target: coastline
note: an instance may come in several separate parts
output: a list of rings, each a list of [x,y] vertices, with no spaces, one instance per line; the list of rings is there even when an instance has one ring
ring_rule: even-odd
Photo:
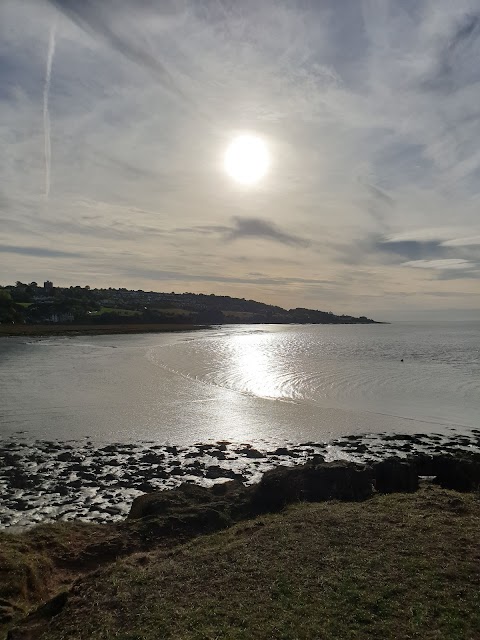
[[[120,335],[188,331],[206,330],[212,328],[213,324],[183,324],[179,323],[167,324],[160,323],[144,324],[97,324],[76,325],[72,324],[47,324],[41,325],[15,324],[0,324],[0,337],[62,337],[86,335]],[[393,323],[382,321],[373,321],[368,323],[360,322],[336,323],[257,323],[268,325],[272,324],[276,326],[354,326],[388,325]],[[252,323],[223,323],[217,326],[232,326],[249,327]]]
[[[128,513],[133,500],[143,494],[176,487],[185,482],[208,487],[234,480],[246,485],[258,482],[264,473],[278,466],[297,466],[321,458],[327,462],[340,460],[362,464],[375,462],[393,456],[404,458],[418,454],[427,455],[456,454],[464,452],[480,452],[480,430],[473,428],[469,434],[452,431],[452,435],[387,433],[344,436],[327,442],[273,443],[206,442],[183,446],[145,442],[98,444],[87,439],[72,441],[35,440],[22,434],[14,434],[0,441],[0,528],[6,530],[10,527],[26,528],[47,522],[86,522],[100,524],[122,520]]]
[[[336,639],[341,638],[474,638],[480,628],[478,601],[478,550],[480,453],[459,453],[455,455],[413,455],[404,460],[392,456],[366,465],[342,461],[328,463],[320,455],[304,465],[273,469],[250,487],[234,481],[208,488],[186,484],[169,491],[153,492],[136,498],[123,522],[107,524],[56,523],[37,527],[23,534],[0,535],[0,635],[7,633],[8,640],[61,640],[67,637],[92,640],[116,637],[155,640],[159,638],[217,638],[262,640],[267,637]]]
[[[83,335],[103,335],[126,334],[156,333],[190,331],[210,329],[210,325],[176,324],[136,324],[90,325],[62,325],[58,324],[44,325],[26,325],[22,324],[12,325],[0,325],[0,337],[42,337],[55,336],[59,337]]]

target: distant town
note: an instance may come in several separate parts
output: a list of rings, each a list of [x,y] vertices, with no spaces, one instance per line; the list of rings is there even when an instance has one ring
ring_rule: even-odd
[[[17,281],[14,285],[0,286],[0,324],[103,324],[107,325],[122,324],[202,324],[263,323],[338,324],[375,323],[365,316],[336,315],[331,312],[301,308],[287,310],[280,307],[241,298],[203,294],[147,291],[122,288],[97,289],[84,286],[57,287],[49,280],[40,285],[36,282],[24,283]]]

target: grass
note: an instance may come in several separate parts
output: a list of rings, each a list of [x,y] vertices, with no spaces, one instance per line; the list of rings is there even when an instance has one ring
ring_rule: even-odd
[[[17,617],[34,605],[52,596],[62,587],[69,584],[78,572],[79,566],[85,562],[85,553],[91,546],[93,537],[97,544],[106,542],[114,537],[114,531],[108,527],[79,524],[66,524],[44,525],[36,527],[23,536],[7,533],[0,533],[0,613],[5,616]],[[7,626],[0,625],[0,636]]]
[[[125,316],[129,317],[142,315],[140,311],[133,310],[120,308],[106,307],[102,307],[99,311],[90,312],[90,316],[98,316],[110,313],[115,314],[121,316]]]
[[[7,324],[0,324],[0,337],[5,336],[57,336],[80,335],[123,334],[159,332],[184,331],[189,331],[197,329],[205,329],[206,327],[201,325],[181,324],[124,324],[102,325],[90,324],[82,325],[68,324],[64,325],[56,324],[41,325]]]
[[[377,496],[363,503],[339,503],[297,504],[283,512],[243,522],[227,530],[167,549],[157,549],[120,560],[76,582],[64,610],[50,621],[48,629],[36,637],[46,640],[155,640],[159,638],[190,640],[301,640],[305,639],[339,640],[386,639],[459,640],[480,638],[480,498],[474,494],[460,494],[428,486],[417,493]]]

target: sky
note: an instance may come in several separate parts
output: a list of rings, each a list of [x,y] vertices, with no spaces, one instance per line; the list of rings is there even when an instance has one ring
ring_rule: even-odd
[[[290,308],[305,307],[382,319],[480,319],[480,0],[241,0],[1,0],[0,15],[0,284],[49,280],[60,286],[122,287],[157,291],[200,292],[254,299]],[[270,152],[270,168],[262,180],[252,185],[239,184],[224,171],[224,154],[231,141],[242,132],[259,136]]]

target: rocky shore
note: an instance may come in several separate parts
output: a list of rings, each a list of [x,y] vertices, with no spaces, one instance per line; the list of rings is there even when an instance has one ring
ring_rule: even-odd
[[[312,460],[329,462],[339,460],[361,463],[376,463],[393,456],[403,459],[424,456],[424,469],[417,468],[419,475],[436,475],[427,463],[431,456],[459,455],[480,453],[480,430],[473,430],[468,434],[459,434],[453,430],[451,435],[431,434],[392,434],[348,436],[327,443],[274,444],[270,443],[242,444],[228,442],[200,443],[187,447],[150,443],[118,443],[99,445],[87,440],[76,442],[32,441],[24,434],[17,434],[0,442],[0,527],[5,529],[30,526],[42,522],[76,520],[97,523],[120,521],[126,517],[135,498],[163,489],[171,489],[183,484],[196,484],[207,488],[233,480],[245,486],[257,482],[265,472],[274,467],[300,465]]]
[[[254,630],[248,637],[264,638],[265,610],[275,611],[278,582],[287,562],[291,586],[281,586],[282,602],[272,621],[293,607],[296,613],[281,624],[299,626],[308,606],[312,633],[304,637],[315,637],[332,611],[338,619],[338,593],[345,593],[344,607],[355,612],[342,631],[333,626],[323,638],[346,637],[355,626],[367,620],[381,629],[388,611],[389,628],[382,637],[392,637],[400,622],[408,619],[407,629],[394,637],[477,637],[470,634],[479,622],[474,596],[477,573],[478,498],[474,495],[480,487],[480,452],[465,442],[466,448],[437,453],[408,450],[414,441],[404,436],[388,436],[385,442],[396,443],[404,455],[379,456],[364,449],[364,442],[346,438],[346,449],[362,451],[364,462],[341,460],[327,462],[322,454],[312,454],[305,464],[280,465],[264,473],[258,483],[244,484],[245,475],[206,486],[185,482],[169,490],[148,492],[134,499],[126,519],[110,525],[54,524],[32,529],[24,535],[3,535],[1,548],[0,631],[8,631],[7,640],[121,637],[123,627],[129,629],[129,638],[157,639],[159,619],[170,637],[201,637],[190,632],[201,624],[207,625],[202,637],[227,637],[232,624]],[[152,449],[141,454],[142,465],[152,464],[152,455],[162,456],[162,466],[178,468],[174,456],[200,455],[233,454],[259,462],[261,451],[246,446],[236,451],[224,443],[197,446],[194,452]],[[186,620],[176,618],[177,632],[171,629],[181,589],[191,590],[198,573],[224,555],[210,577],[201,580],[180,608],[188,613]],[[229,619],[225,634],[212,636],[212,620],[205,608],[228,588],[230,598],[221,597],[215,610]],[[255,597],[271,594],[262,605],[260,623],[247,596],[257,583],[253,572],[258,570],[262,591]],[[427,600],[422,607],[438,611],[430,622],[411,613],[421,597]],[[213,589],[206,602],[196,609],[194,604],[212,580],[225,580],[225,587]],[[80,464],[67,458],[72,449],[55,450],[50,442],[50,457],[62,463]],[[289,462],[299,462],[291,455],[314,448],[306,444],[291,451]],[[235,609],[246,605],[248,613],[236,620]],[[311,603],[310,594],[321,588],[319,603]],[[135,600],[149,603],[139,611],[130,605]],[[313,574],[296,573],[300,567],[314,567]],[[196,538],[200,545],[184,548],[183,544]],[[325,612],[318,616],[318,607],[329,598]],[[265,456],[287,457],[278,449]],[[407,597],[412,601],[404,611],[399,608]],[[203,552],[201,542],[203,535],[223,532],[206,538]],[[392,588],[392,572],[398,572],[396,587]],[[460,593],[466,593],[461,607],[456,604]],[[306,580],[311,584],[305,595],[301,592]],[[368,626],[358,637],[370,637]],[[376,608],[388,599],[389,609]],[[97,456],[113,454],[112,446],[105,451]],[[425,635],[434,623],[435,635]],[[364,502],[362,509],[347,506]],[[448,579],[442,573],[449,562]],[[377,591],[370,611],[372,591]],[[282,520],[271,518],[282,511]],[[255,535],[265,528],[265,537]]]

